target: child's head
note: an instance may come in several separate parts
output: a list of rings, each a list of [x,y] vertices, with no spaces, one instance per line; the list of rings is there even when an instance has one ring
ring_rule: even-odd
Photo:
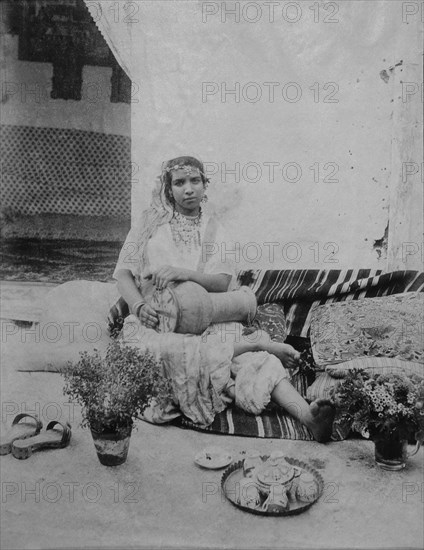
[[[173,171],[181,170],[182,169],[188,171],[192,170],[199,173],[205,188],[209,180],[205,176],[203,163],[194,157],[188,156],[181,156],[168,161],[163,165],[162,178],[162,184],[164,187],[164,194],[166,199],[169,204],[173,205],[175,201],[172,192],[172,175]]]

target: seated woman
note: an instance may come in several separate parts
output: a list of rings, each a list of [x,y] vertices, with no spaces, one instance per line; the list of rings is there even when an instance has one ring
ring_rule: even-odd
[[[207,183],[202,162],[186,156],[170,160],[165,164],[150,208],[143,213],[140,225],[131,229],[121,251],[114,275],[118,282],[118,290],[129,305],[132,314],[124,321],[123,338],[125,342],[151,352],[159,359],[172,384],[173,401],[165,411],[154,405],[145,417],[154,422],[164,422],[182,413],[194,422],[204,426],[211,424],[216,414],[224,409],[234,400],[239,407],[253,414],[260,414],[271,399],[286,410],[310,429],[316,440],[323,442],[330,439],[335,408],[328,400],[319,400],[309,405],[291,384],[287,370],[296,366],[300,354],[290,345],[272,342],[264,332],[243,337],[239,323],[223,324],[211,327],[201,336],[157,332],[158,315],[149,303],[154,291],[179,282],[190,281],[197,283],[210,292],[226,292],[233,283],[233,267],[218,254],[206,254],[202,245],[226,242],[221,228],[213,217],[206,216],[201,208]]]

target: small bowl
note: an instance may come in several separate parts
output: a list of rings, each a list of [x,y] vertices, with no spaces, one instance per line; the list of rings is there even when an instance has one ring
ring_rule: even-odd
[[[219,447],[207,447],[195,456],[194,460],[197,465],[203,468],[210,469],[219,469],[223,468],[227,466],[231,463],[233,459],[231,454],[226,450]]]

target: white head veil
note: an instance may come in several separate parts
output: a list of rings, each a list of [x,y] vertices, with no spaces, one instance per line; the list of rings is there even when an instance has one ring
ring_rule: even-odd
[[[174,207],[169,201],[166,195],[166,175],[169,170],[191,166],[198,168],[204,178],[205,185],[207,185],[208,181],[203,172],[199,167],[189,161],[190,157],[179,157],[163,163],[161,174],[156,177],[155,185],[152,193],[152,197],[150,207],[142,212],[138,230],[138,244],[142,263],[145,267],[147,263],[146,247],[149,240],[156,232],[158,227],[169,222],[172,218],[174,214]],[[199,164],[203,163],[194,158]],[[180,159],[188,159],[183,161]]]

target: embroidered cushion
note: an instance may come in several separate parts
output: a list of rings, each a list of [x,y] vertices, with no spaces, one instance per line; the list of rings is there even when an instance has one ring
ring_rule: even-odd
[[[424,362],[423,336],[424,304],[424,293],[407,293],[376,298],[369,298],[326,304],[314,308],[311,315],[311,330],[310,334],[314,359],[318,367],[322,368],[327,365],[340,363],[362,356],[398,358],[408,361]]]
[[[253,328],[262,330],[268,334],[273,341],[282,343],[286,340],[287,336],[286,320],[283,305],[279,303],[266,303],[258,306],[256,315],[253,324]]]

